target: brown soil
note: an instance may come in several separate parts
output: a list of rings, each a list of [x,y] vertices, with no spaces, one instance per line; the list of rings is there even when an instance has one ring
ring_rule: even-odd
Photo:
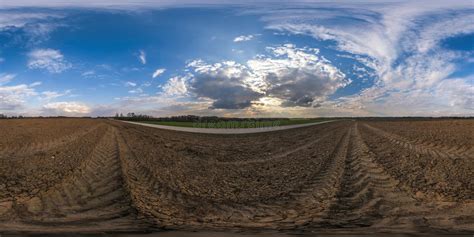
[[[361,233],[384,232],[407,233],[472,233],[474,229],[473,173],[474,167],[474,120],[392,121],[341,121],[295,129],[255,134],[229,135],[198,134],[156,129],[113,121],[85,119],[0,120],[0,130],[7,137],[0,141],[0,233],[123,232],[172,230],[193,231],[236,231],[270,233]]]

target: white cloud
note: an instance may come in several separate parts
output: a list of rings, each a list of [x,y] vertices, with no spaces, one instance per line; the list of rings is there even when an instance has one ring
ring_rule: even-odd
[[[52,73],[60,73],[72,67],[70,63],[65,60],[64,57],[59,50],[49,49],[37,49],[32,51],[28,55],[29,59],[28,60],[28,67],[31,69],[45,69]]]
[[[81,115],[86,114],[91,112],[91,108],[84,104],[80,102],[54,102],[52,103],[48,103],[44,105],[43,106],[43,111],[49,114],[60,115]]]
[[[70,95],[71,91],[72,90],[67,90],[63,92],[51,91],[45,91],[41,92],[39,96],[41,100],[49,101],[53,99],[67,95]]]
[[[146,52],[144,50],[140,50],[139,53],[138,57],[140,62],[143,64],[146,64],[147,62],[146,56]]]
[[[14,111],[20,109],[25,106],[27,99],[38,94],[31,85],[20,84],[21,85],[7,86],[0,86],[0,111]]]
[[[8,83],[16,77],[16,74],[12,74],[0,73],[0,86]]]
[[[146,8],[158,8],[192,6],[199,6],[208,5],[212,6],[219,5],[224,5],[235,6],[237,2],[226,0],[191,0],[169,1],[169,0],[153,1],[120,0],[116,0],[112,2],[108,0],[71,0],[67,1],[61,0],[17,0],[13,1],[6,1],[1,3],[0,8],[38,7],[43,8],[72,8],[70,7],[79,8],[102,8],[111,9],[130,10]],[[256,1],[246,0],[239,1],[237,5],[254,5]],[[268,2],[274,3],[279,1],[268,1]],[[265,2],[264,0],[259,2]]]
[[[143,93],[143,89],[139,88],[134,89],[127,91],[132,94],[139,94]]]
[[[338,89],[344,87],[350,83],[342,72],[327,60],[318,56],[319,50],[310,48],[298,48],[291,44],[287,44],[279,47],[270,47],[269,50],[275,55],[272,57],[259,57],[247,62],[249,67],[259,80],[253,80],[252,82],[256,87],[265,92],[266,96],[281,99],[283,106],[301,106],[305,107],[314,106],[319,106],[319,103],[325,101],[327,96],[332,94]]]
[[[88,70],[90,71],[86,71],[81,74],[81,76],[86,77],[91,77],[95,75],[96,74],[94,70]]]
[[[168,80],[166,84],[162,86],[162,88],[164,95],[169,96],[185,96],[187,93],[187,81],[191,78],[187,77],[180,77],[176,76],[178,77],[173,77]]]
[[[29,85],[30,87],[34,87],[38,86],[42,84],[42,82],[38,81],[36,82],[34,82]]]
[[[254,35],[243,35],[239,36],[235,38],[234,38],[233,42],[238,42],[249,41],[253,39],[254,37]]]
[[[133,87],[137,86],[137,83],[132,82],[128,81],[126,83],[125,81],[125,86],[128,87]]]
[[[432,87],[399,91],[399,90],[388,93],[384,90],[380,88],[373,87],[365,91],[360,95],[340,98],[338,103],[333,104],[328,104],[328,107],[335,106],[334,109],[339,110],[358,115],[401,116],[424,116],[428,115],[435,116],[448,116],[467,115],[474,116],[474,76],[466,78],[457,78],[444,80]]]
[[[20,28],[25,26],[30,23],[40,20],[43,20],[49,18],[60,18],[63,16],[58,14],[44,13],[25,12],[15,11],[2,11],[0,14],[0,30],[4,29],[2,28],[13,27]],[[2,4],[3,6],[3,1]]]
[[[157,69],[156,69],[152,76],[152,78],[154,78],[158,77],[166,71],[167,70],[163,68],[159,68]]]
[[[58,23],[58,19],[65,17],[61,14],[43,11],[37,11],[30,9],[26,10],[20,9],[8,9],[8,10],[0,12],[0,31],[16,31],[15,36],[12,42],[23,47],[30,48],[43,42],[49,39],[50,33],[59,27],[64,26],[64,23]],[[20,27],[22,31],[17,31]]]

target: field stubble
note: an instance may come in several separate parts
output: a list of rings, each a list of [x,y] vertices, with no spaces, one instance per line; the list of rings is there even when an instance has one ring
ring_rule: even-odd
[[[146,128],[141,126],[105,120],[72,119],[36,120],[0,121],[0,130],[9,136],[0,142],[0,232],[128,232],[133,231],[184,230],[316,232],[401,232],[468,233],[474,231],[473,173],[474,167],[473,146],[474,120],[394,121],[341,121],[301,128],[257,134],[233,135],[198,134]]]

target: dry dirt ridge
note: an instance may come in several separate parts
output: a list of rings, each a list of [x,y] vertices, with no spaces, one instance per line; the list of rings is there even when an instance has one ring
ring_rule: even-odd
[[[78,119],[61,120],[0,121],[0,129],[10,137],[0,142],[0,233],[76,233],[135,232],[172,230],[189,231],[217,231],[255,233],[387,233],[472,234],[474,230],[473,174],[474,166],[473,144],[474,124],[473,120],[411,121],[339,121],[292,129],[254,134],[200,134],[157,129],[114,121]]]

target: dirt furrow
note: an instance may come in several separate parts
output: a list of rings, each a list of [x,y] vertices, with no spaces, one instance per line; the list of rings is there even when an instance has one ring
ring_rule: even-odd
[[[82,131],[80,131],[61,137],[47,141],[41,141],[30,144],[20,144],[16,147],[6,147],[0,151],[0,159],[16,158],[26,156],[30,156],[36,153],[43,153],[49,150],[62,146],[66,145],[73,142],[81,137],[85,137],[97,129],[101,126],[104,126],[104,124],[98,124],[90,128],[86,128]]]
[[[84,161],[73,174],[65,179],[59,184],[26,201],[19,201],[15,209],[25,226],[25,230],[37,226],[46,226],[49,231],[66,228],[70,230],[88,230],[88,225],[92,225],[99,229],[107,230],[119,228],[131,230],[144,228],[146,225],[137,218],[136,212],[132,207],[129,195],[124,186],[122,175],[115,128],[110,127],[102,139],[97,145],[90,158]]]
[[[395,134],[387,132],[381,129],[372,126],[368,124],[363,124],[375,133],[388,140],[392,143],[399,146],[404,147],[402,148],[412,150],[417,153],[425,154],[437,157],[453,159],[474,159],[473,154],[461,152],[457,152],[456,150],[450,150],[442,149],[442,147],[437,145],[432,145],[428,146],[423,143],[415,143]]]
[[[320,225],[328,214],[329,209],[334,201],[341,184],[341,179],[344,168],[344,163],[347,153],[347,148],[349,141],[349,133],[347,132],[340,137],[333,150],[330,156],[322,160],[323,163],[319,170],[315,170],[314,174],[311,178],[309,183],[301,190],[288,193],[292,196],[297,198],[288,203],[280,203],[283,210],[286,210],[286,218],[281,222],[283,223],[279,228],[286,229],[309,226],[315,227]]]
[[[342,178],[341,187],[337,195],[337,200],[331,207],[326,218],[328,225],[336,228],[343,227],[348,228],[369,227],[383,221],[388,216],[393,214],[394,210],[399,211],[398,207],[403,206],[413,206],[415,201],[411,197],[398,187],[399,182],[391,177],[381,166],[374,162],[373,155],[365,145],[359,133],[357,123],[350,130],[350,141],[348,147],[348,153]]]

